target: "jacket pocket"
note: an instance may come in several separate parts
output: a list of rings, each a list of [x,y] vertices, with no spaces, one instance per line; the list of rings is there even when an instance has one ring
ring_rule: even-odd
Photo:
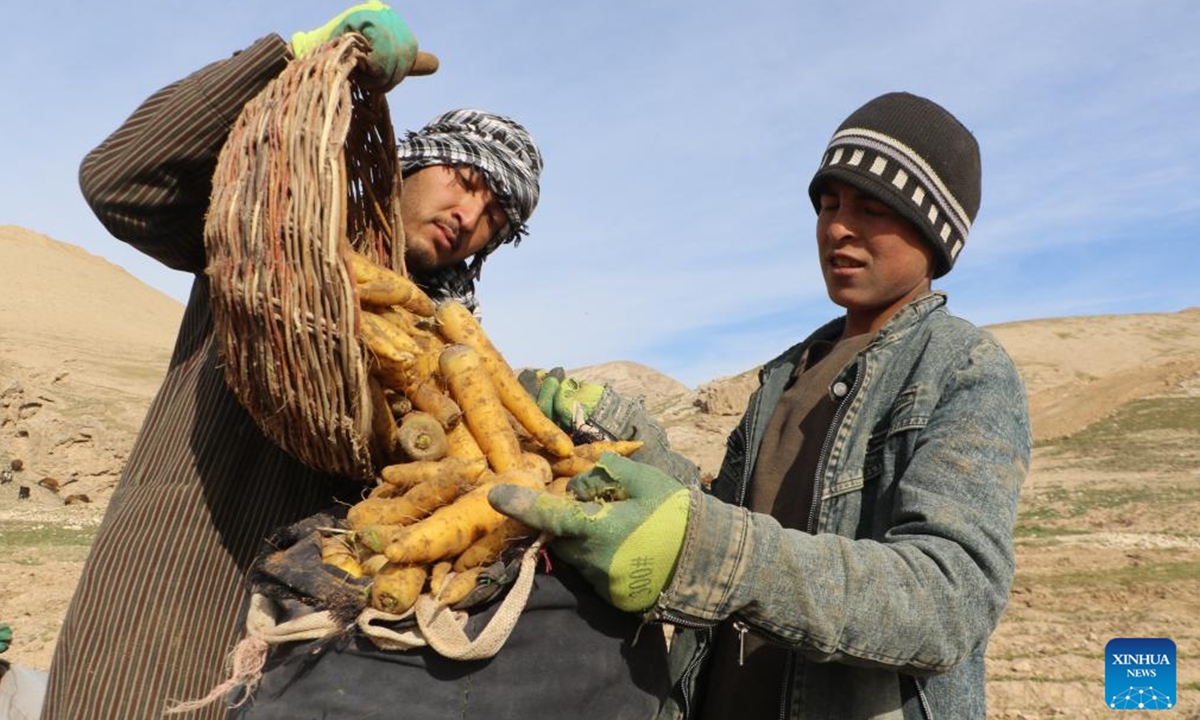
[[[921,385],[917,384],[906,389],[898,395],[890,414],[891,419],[887,431],[887,436],[890,437],[903,432],[922,429],[929,423],[929,413],[921,401],[924,394]]]
[[[908,387],[897,396],[887,415],[873,430],[867,441],[862,473],[864,483],[870,483],[879,480],[881,476],[887,473],[889,466],[895,464],[897,454],[903,454],[906,446],[905,434],[923,429],[928,423],[929,413],[922,408],[920,400],[923,394],[921,384]]]
[[[852,474],[842,474],[835,478],[826,486],[822,499],[826,500],[850,493],[861,491],[864,485],[865,479],[865,473],[854,473]]]
[[[872,433],[868,440],[863,466],[863,473],[864,482],[875,480],[881,475],[884,469],[884,452],[887,439],[890,434],[890,426],[885,426]]]

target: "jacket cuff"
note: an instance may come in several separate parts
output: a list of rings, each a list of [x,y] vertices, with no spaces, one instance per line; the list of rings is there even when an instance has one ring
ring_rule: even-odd
[[[690,514],[683,544],[672,579],[656,608],[661,619],[684,618],[700,624],[712,624],[722,621],[736,611],[738,604],[734,597],[737,588],[753,587],[749,560],[752,556],[751,514],[744,508],[723,502],[697,489],[690,490]]]

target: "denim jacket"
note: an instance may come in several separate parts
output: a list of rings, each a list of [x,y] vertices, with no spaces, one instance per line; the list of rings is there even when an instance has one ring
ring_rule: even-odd
[[[689,525],[673,579],[647,618],[677,625],[670,663],[678,683],[662,714],[669,717],[692,716],[715,624],[727,621],[789,649],[779,717],[812,720],[900,719],[982,720],[986,713],[984,658],[987,642],[1005,607],[1014,571],[1013,533],[1020,487],[1029,468],[1031,440],[1025,389],[1013,362],[991,335],[945,311],[945,294],[932,292],[903,307],[830,385],[829,394],[839,404],[820,453],[809,533],[782,528],[772,517],[742,508],[765,428],[803,351],[813,340],[838,338],[844,320],[835,320],[764,366],[743,420],[729,437],[726,458],[709,494],[692,491]]]

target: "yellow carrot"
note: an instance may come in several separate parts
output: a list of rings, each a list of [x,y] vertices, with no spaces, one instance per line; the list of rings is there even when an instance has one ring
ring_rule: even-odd
[[[520,470],[498,475],[495,480],[479,486],[420,521],[399,530],[384,551],[390,561],[405,564],[425,564],[457,556],[477,540],[505,521],[506,517],[492,508],[487,499],[488,491],[497,484],[510,483],[537,489],[543,488],[544,484],[536,475],[527,471]]]
[[[482,450],[465,424],[459,423],[446,432],[447,442],[447,459],[452,458],[470,461],[482,461],[486,466],[486,459]]]
[[[321,538],[321,554],[322,562],[340,569],[354,578],[362,577],[364,572],[352,549],[342,538],[334,536]]]
[[[384,384],[394,388],[387,378],[395,374],[403,374],[406,368],[412,365],[419,350],[413,341],[396,328],[372,313],[362,312],[360,316],[359,335],[367,349],[370,357],[379,369],[376,374],[385,380]]]
[[[535,535],[535,531],[515,519],[508,518],[498,526],[476,541],[459,555],[453,566],[454,572],[462,572],[468,569],[489,564],[501,557],[503,551],[518,541]]]
[[[376,446],[386,463],[397,458],[399,447],[399,429],[384,391],[378,380],[374,377],[368,377],[369,396],[371,400],[372,423],[372,430]]]
[[[501,401],[518,422],[540,443],[556,456],[563,457],[569,456],[573,447],[570,437],[540,411],[535,401],[522,387],[511,367],[488,338],[470,311],[461,303],[454,301],[445,301],[438,306],[435,316],[442,334],[451,341],[472,347],[479,355],[492,380]]]
[[[381,477],[387,484],[405,492],[422,483],[441,477],[464,477],[474,481],[487,469],[486,461],[481,457],[473,461],[469,461],[456,458],[446,458],[436,461],[419,461],[400,463],[384,467],[381,471]]]
[[[450,389],[452,396],[462,410],[467,425],[494,470],[502,473],[517,467],[521,456],[519,443],[501,404],[490,376],[484,367],[477,352],[468,346],[454,344],[447,346],[440,356],[441,371]]]
[[[445,430],[433,415],[420,411],[413,411],[405,416],[394,436],[399,450],[409,459],[415,461],[436,461],[445,457],[448,445]]]
[[[441,561],[434,564],[430,572],[429,581],[429,591],[432,596],[436,597],[440,594],[443,584],[452,570],[452,563],[449,561]]]
[[[389,565],[380,570],[374,575],[370,593],[372,606],[382,611],[398,615],[404,613],[414,605],[424,585],[427,574],[425,567],[413,566],[395,566]]]
[[[355,530],[371,525],[406,525],[416,522],[438,508],[448,504],[475,484],[472,478],[455,474],[445,474],[418,484],[399,497],[385,498],[367,498],[352,506],[347,513],[347,525]]]
[[[382,307],[400,305],[418,315],[432,316],[435,306],[431,299],[409,279],[385,267],[378,265],[359,253],[351,251],[346,254],[347,263],[355,280],[355,288],[362,304]]]
[[[643,441],[628,440],[630,441],[596,441],[575,446],[573,454],[579,457],[596,462],[603,452],[612,452],[627,457],[644,445]]]
[[[475,588],[478,583],[478,579],[482,572],[483,567],[475,567],[464,571],[457,571],[446,579],[436,597],[441,604],[447,606],[452,606],[466,598]]]

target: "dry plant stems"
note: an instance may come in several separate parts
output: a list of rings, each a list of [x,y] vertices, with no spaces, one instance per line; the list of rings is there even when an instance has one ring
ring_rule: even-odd
[[[214,326],[229,387],[267,435],[300,461],[319,470],[362,479],[372,478],[375,468],[371,451],[372,413],[363,351],[356,339],[359,304],[345,257],[351,249],[381,266],[405,274],[399,206],[400,175],[394,133],[384,95],[357,86],[351,74],[368,49],[361,37],[349,35],[292,64],[242,111],[218,160],[205,233]]]

